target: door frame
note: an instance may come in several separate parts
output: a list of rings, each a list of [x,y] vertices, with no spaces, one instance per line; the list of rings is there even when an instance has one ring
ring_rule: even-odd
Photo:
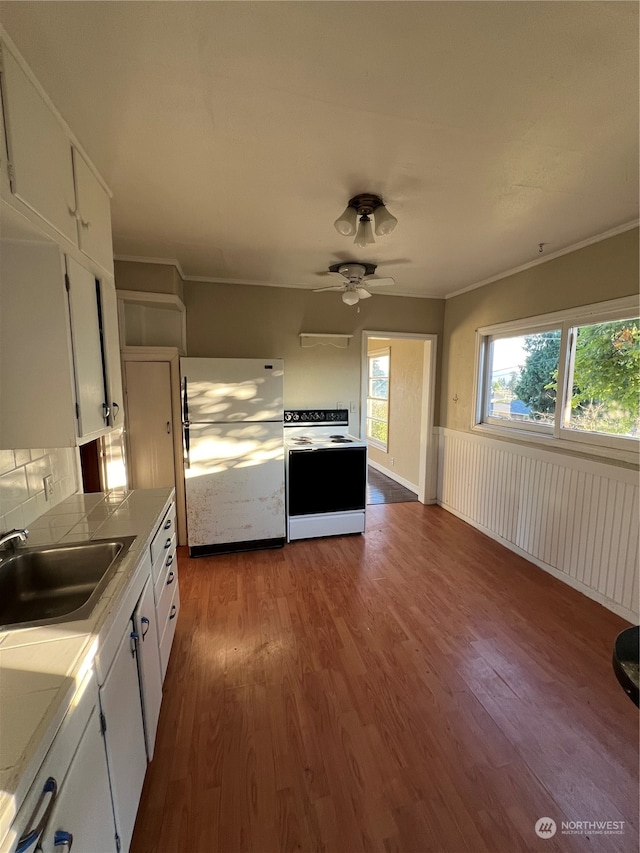
[[[169,362],[170,372],[174,458],[178,545],[187,545],[186,512],[182,434],[181,402],[180,395],[180,351],[173,347],[123,347],[121,351],[123,387],[127,417],[125,425],[128,419],[128,404],[126,382],[126,369],[125,365],[126,361],[145,362]],[[125,428],[126,451],[128,460],[131,456],[128,433]]]
[[[424,504],[436,504],[437,474],[437,441],[434,432],[435,393],[436,385],[437,335],[416,333],[363,330],[361,349],[361,436],[366,441],[366,410],[368,370],[367,363],[369,338],[392,340],[420,340],[424,342],[422,397],[419,452],[418,501]]]

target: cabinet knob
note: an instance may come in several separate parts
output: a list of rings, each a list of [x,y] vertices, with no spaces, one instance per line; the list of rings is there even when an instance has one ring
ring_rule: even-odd
[[[91,222],[83,219],[80,216],[80,221],[83,228],[88,229],[91,227]]]

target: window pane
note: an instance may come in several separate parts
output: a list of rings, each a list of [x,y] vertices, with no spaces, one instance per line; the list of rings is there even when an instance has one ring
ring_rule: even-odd
[[[369,396],[377,398],[388,399],[388,379],[371,379],[370,381]]]
[[[382,421],[372,420],[367,420],[367,436],[378,440],[386,444],[388,439],[388,425]]]
[[[389,375],[389,355],[380,355],[382,356],[371,357],[369,361],[370,365],[369,375],[374,377],[377,376],[383,376],[385,377]]]
[[[571,429],[617,435],[640,436],[640,321],[636,319],[602,323],[581,326],[576,328],[575,352],[570,411],[565,426]]]
[[[561,330],[556,330],[494,339],[489,349],[489,369],[488,373],[490,386],[487,390],[487,416],[507,422],[530,422],[553,425],[555,412]]]
[[[387,421],[388,419],[388,403],[385,401],[368,399],[367,404],[367,416],[380,420]]]

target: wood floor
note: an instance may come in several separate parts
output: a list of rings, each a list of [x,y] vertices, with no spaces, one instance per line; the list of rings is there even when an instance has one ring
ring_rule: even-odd
[[[411,853],[629,851],[638,850],[638,711],[615,681],[611,666],[612,640],[627,623],[489,539],[440,508],[408,503],[370,507],[367,535],[295,542],[279,550],[193,560],[180,553],[181,613],[166,682],[155,757],[147,773],[132,849],[133,853],[284,853],[298,851]],[[622,835],[562,834],[561,821],[625,821]],[[558,822],[554,838],[537,838],[533,825],[543,816]]]
[[[384,474],[369,466],[368,469],[366,505],[377,504],[409,502],[418,500],[417,494],[411,491]]]

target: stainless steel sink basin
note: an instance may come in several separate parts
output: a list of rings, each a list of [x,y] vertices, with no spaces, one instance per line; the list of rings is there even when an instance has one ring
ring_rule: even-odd
[[[104,590],[134,541],[135,536],[129,536],[37,548],[22,548],[0,560],[0,629],[5,630],[88,618]]]

